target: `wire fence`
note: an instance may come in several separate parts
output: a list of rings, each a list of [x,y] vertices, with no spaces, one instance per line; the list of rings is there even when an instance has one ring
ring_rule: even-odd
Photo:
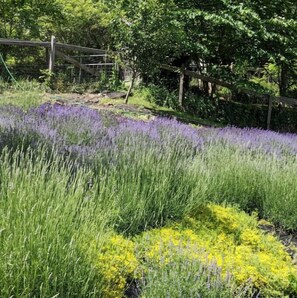
[[[94,55],[90,56],[73,56],[73,58],[77,59],[81,64],[86,66],[91,69],[96,73],[98,73],[98,76],[94,76],[84,71],[80,68],[76,67],[72,64],[58,59],[55,66],[55,76],[62,78],[69,83],[81,83],[94,82],[103,79],[107,78],[108,79],[115,75],[115,72],[119,73],[120,71],[118,64],[105,57],[98,56]],[[48,67],[47,63],[39,63],[41,62],[10,64],[12,63],[5,63],[5,61],[0,59],[0,76],[4,80],[14,81],[22,79],[26,79],[30,80],[33,79],[42,81],[45,77]],[[102,61],[103,58],[106,61]]]

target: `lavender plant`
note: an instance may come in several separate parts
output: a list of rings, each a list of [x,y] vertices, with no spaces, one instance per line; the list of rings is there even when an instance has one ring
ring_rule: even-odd
[[[89,194],[84,187],[87,172],[81,171],[69,184],[69,179],[71,175],[71,163],[57,163],[49,165],[43,150],[38,149],[39,160],[32,161],[32,152],[23,153],[19,151],[15,151],[11,159],[9,152],[3,152],[1,156],[0,173],[0,261],[0,297],[97,297],[101,295],[101,288],[100,277],[97,273],[88,263],[78,247],[79,241],[77,231],[78,225],[81,232],[85,229],[92,230],[92,226],[96,223],[97,237],[103,237],[106,232],[104,220],[108,215],[104,216],[88,202],[81,201]],[[55,155],[55,160],[59,162],[59,157]]]
[[[157,268],[151,267],[145,276],[141,281],[142,293],[142,297],[158,297],[162,298],[171,297],[198,297],[223,298],[256,297],[256,291],[253,291],[251,284],[248,282],[244,285],[237,287],[230,274],[225,277],[224,278],[221,269],[215,264],[206,265],[196,261],[188,260],[186,261],[177,261],[162,265]]]
[[[44,104],[26,112],[14,107],[1,107],[0,112],[0,129],[1,139],[0,148],[37,148],[41,145],[47,148],[47,152],[56,151],[62,156],[68,157],[81,166],[91,168],[94,173],[89,185],[99,180],[97,189],[92,189],[108,209],[110,205],[114,206],[118,213],[113,223],[121,231],[136,233],[148,227],[162,225],[166,220],[183,216],[184,212],[202,202],[209,201],[221,202],[225,201],[237,204],[247,211],[258,210],[260,215],[288,228],[297,229],[297,220],[294,215],[297,211],[296,180],[297,165],[296,161],[297,151],[297,136],[293,134],[283,134],[255,129],[238,129],[233,127],[220,129],[209,128],[197,129],[173,120],[158,118],[149,122],[131,120],[109,113],[100,112],[84,107]]]

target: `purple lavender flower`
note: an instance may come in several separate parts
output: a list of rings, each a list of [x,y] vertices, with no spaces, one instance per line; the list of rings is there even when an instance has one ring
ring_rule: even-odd
[[[219,128],[205,128],[197,129],[174,120],[159,117],[149,122],[138,121],[97,111],[86,107],[53,105],[46,103],[25,113],[18,108],[10,106],[0,108],[0,131],[7,131],[13,129],[13,134],[25,137],[30,135],[33,143],[40,143],[54,144],[65,151],[70,150],[78,155],[89,156],[97,155],[101,152],[121,152],[125,154],[132,150],[147,150],[158,155],[173,153],[179,155],[192,156],[207,149],[211,146],[216,145],[232,147],[245,151],[274,155],[279,158],[286,155],[297,156],[297,134],[284,134],[256,129],[241,129],[233,127]]]

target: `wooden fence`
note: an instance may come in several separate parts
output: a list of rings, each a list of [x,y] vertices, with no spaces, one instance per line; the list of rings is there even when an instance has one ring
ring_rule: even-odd
[[[199,79],[203,81],[215,84],[219,86],[225,87],[233,91],[241,92],[246,94],[255,96],[264,99],[268,106],[267,117],[267,129],[270,129],[273,103],[276,102],[281,103],[292,106],[297,106],[297,99],[293,98],[283,97],[279,97],[273,96],[269,94],[264,94],[260,93],[244,88],[239,88],[239,87],[224,81],[211,77],[200,74],[199,73],[174,66],[168,65],[163,65],[163,64],[159,66],[165,70],[166,70],[180,74],[179,95],[179,102],[181,106],[183,101],[184,93],[184,81],[185,75],[188,76]]]
[[[117,68],[117,64],[113,62],[111,63],[106,61],[106,59],[100,63],[93,63],[91,64],[83,63],[80,56],[79,60],[66,54],[65,51],[73,51],[101,56],[107,57],[111,52],[108,53],[104,50],[69,44],[59,43],[53,35],[50,41],[46,42],[11,39],[0,38],[0,45],[15,46],[38,47],[42,47],[48,49],[49,53],[48,70],[53,73],[55,72],[55,68],[56,56],[77,68],[78,68],[80,73],[83,71],[96,78],[101,75],[98,66],[114,67]],[[202,81],[211,83],[220,86],[225,87],[231,90],[255,96],[264,99],[268,106],[267,119],[267,129],[270,129],[272,108],[274,102],[286,104],[286,105],[297,106],[297,99],[284,97],[278,97],[267,94],[260,93],[244,88],[240,88],[232,84],[212,77],[206,76],[190,70],[169,65],[159,65],[162,69],[177,73],[180,75],[179,93],[179,100],[181,107],[184,95],[184,82],[185,76],[188,76],[199,79]],[[93,66],[97,66],[97,68]]]
[[[0,38],[0,45],[12,46],[33,47],[40,47],[48,49],[49,53],[48,68],[51,73],[55,73],[56,57],[57,57],[76,67],[81,71],[83,71],[94,77],[100,76],[100,69],[105,68],[112,68],[110,67],[116,68],[118,67],[116,63],[107,61],[106,57],[109,57],[111,52],[108,52],[104,50],[85,47],[70,44],[58,43],[53,35],[50,42],[34,41],[23,40],[13,39],[8,39]],[[79,60],[65,53],[65,51],[72,51],[83,53],[94,54],[91,56],[105,57],[104,62],[93,63],[90,65],[82,63],[81,59]]]

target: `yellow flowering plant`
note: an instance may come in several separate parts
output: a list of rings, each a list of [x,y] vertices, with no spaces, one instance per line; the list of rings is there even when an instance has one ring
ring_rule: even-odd
[[[227,274],[230,273],[239,285],[251,280],[254,287],[260,291],[262,296],[269,297],[285,297],[293,293],[297,296],[297,268],[293,264],[291,259],[281,243],[277,239],[271,235],[266,235],[256,227],[258,223],[255,216],[250,216],[234,208],[215,205],[209,205],[192,214],[180,223],[171,224],[170,226],[145,232],[138,240],[142,245],[142,257],[150,263],[160,266],[165,265],[177,259],[192,260],[199,260],[205,263],[210,263],[214,262],[222,268],[223,273]]]
[[[117,298],[124,297],[130,281],[137,279],[142,286],[145,297],[169,287],[174,287],[174,283],[163,287],[161,283],[178,278],[181,283],[179,289],[171,292],[180,295],[189,295],[187,284],[187,268],[191,265],[191,288],[196,287],[197,293],[216,293],[223,290],[227,294],[223,297],[252,297],[250,296],[241,296],[241,293],[250,293],[250,288],[254,289],[264,297],[297,297],[297,269],[284,247],[273,235],[263,233],[258,227],[259,222],[255,213],[251,216],[232,207],[225,207],[213,204],[206,206],[201,206],[191,213],[180,222],[173,222],[164,227],[147,231],[130,240],[116,234],[111,234],[97,252],[95,242],[90,244],[92,262],[102,277],[103,283],[103,293],[105,298]],[[195,284],[196,276],[199,268],[206,268],[202,273],[212,278],[200,278],[200,284]],[[197,267],[197,273],[195,273],[195,264],[203,264]],[[237,291],[233,286],[234,284],[242,290]],[[213,271],[207,268],[220,268]],[[210,288],[212,279],[214,287]],[[150,279],[153,285],[148,285]],[[228,282],[232,276],[232,283]],[[208,284],[203,286],[204,281]]]
[[[92,242],[89,249],[93,264],[101,275],[103,286],[103,298],[117,298],[124,297],[124,294],[127,287],[127,282],[139,277],[138,269],[139,263],[134,253],[135,245],[132,240],[125,239],[122,235],[113,234],[108,237],[103,245],[100,249],[96,249],[96,243]]]

